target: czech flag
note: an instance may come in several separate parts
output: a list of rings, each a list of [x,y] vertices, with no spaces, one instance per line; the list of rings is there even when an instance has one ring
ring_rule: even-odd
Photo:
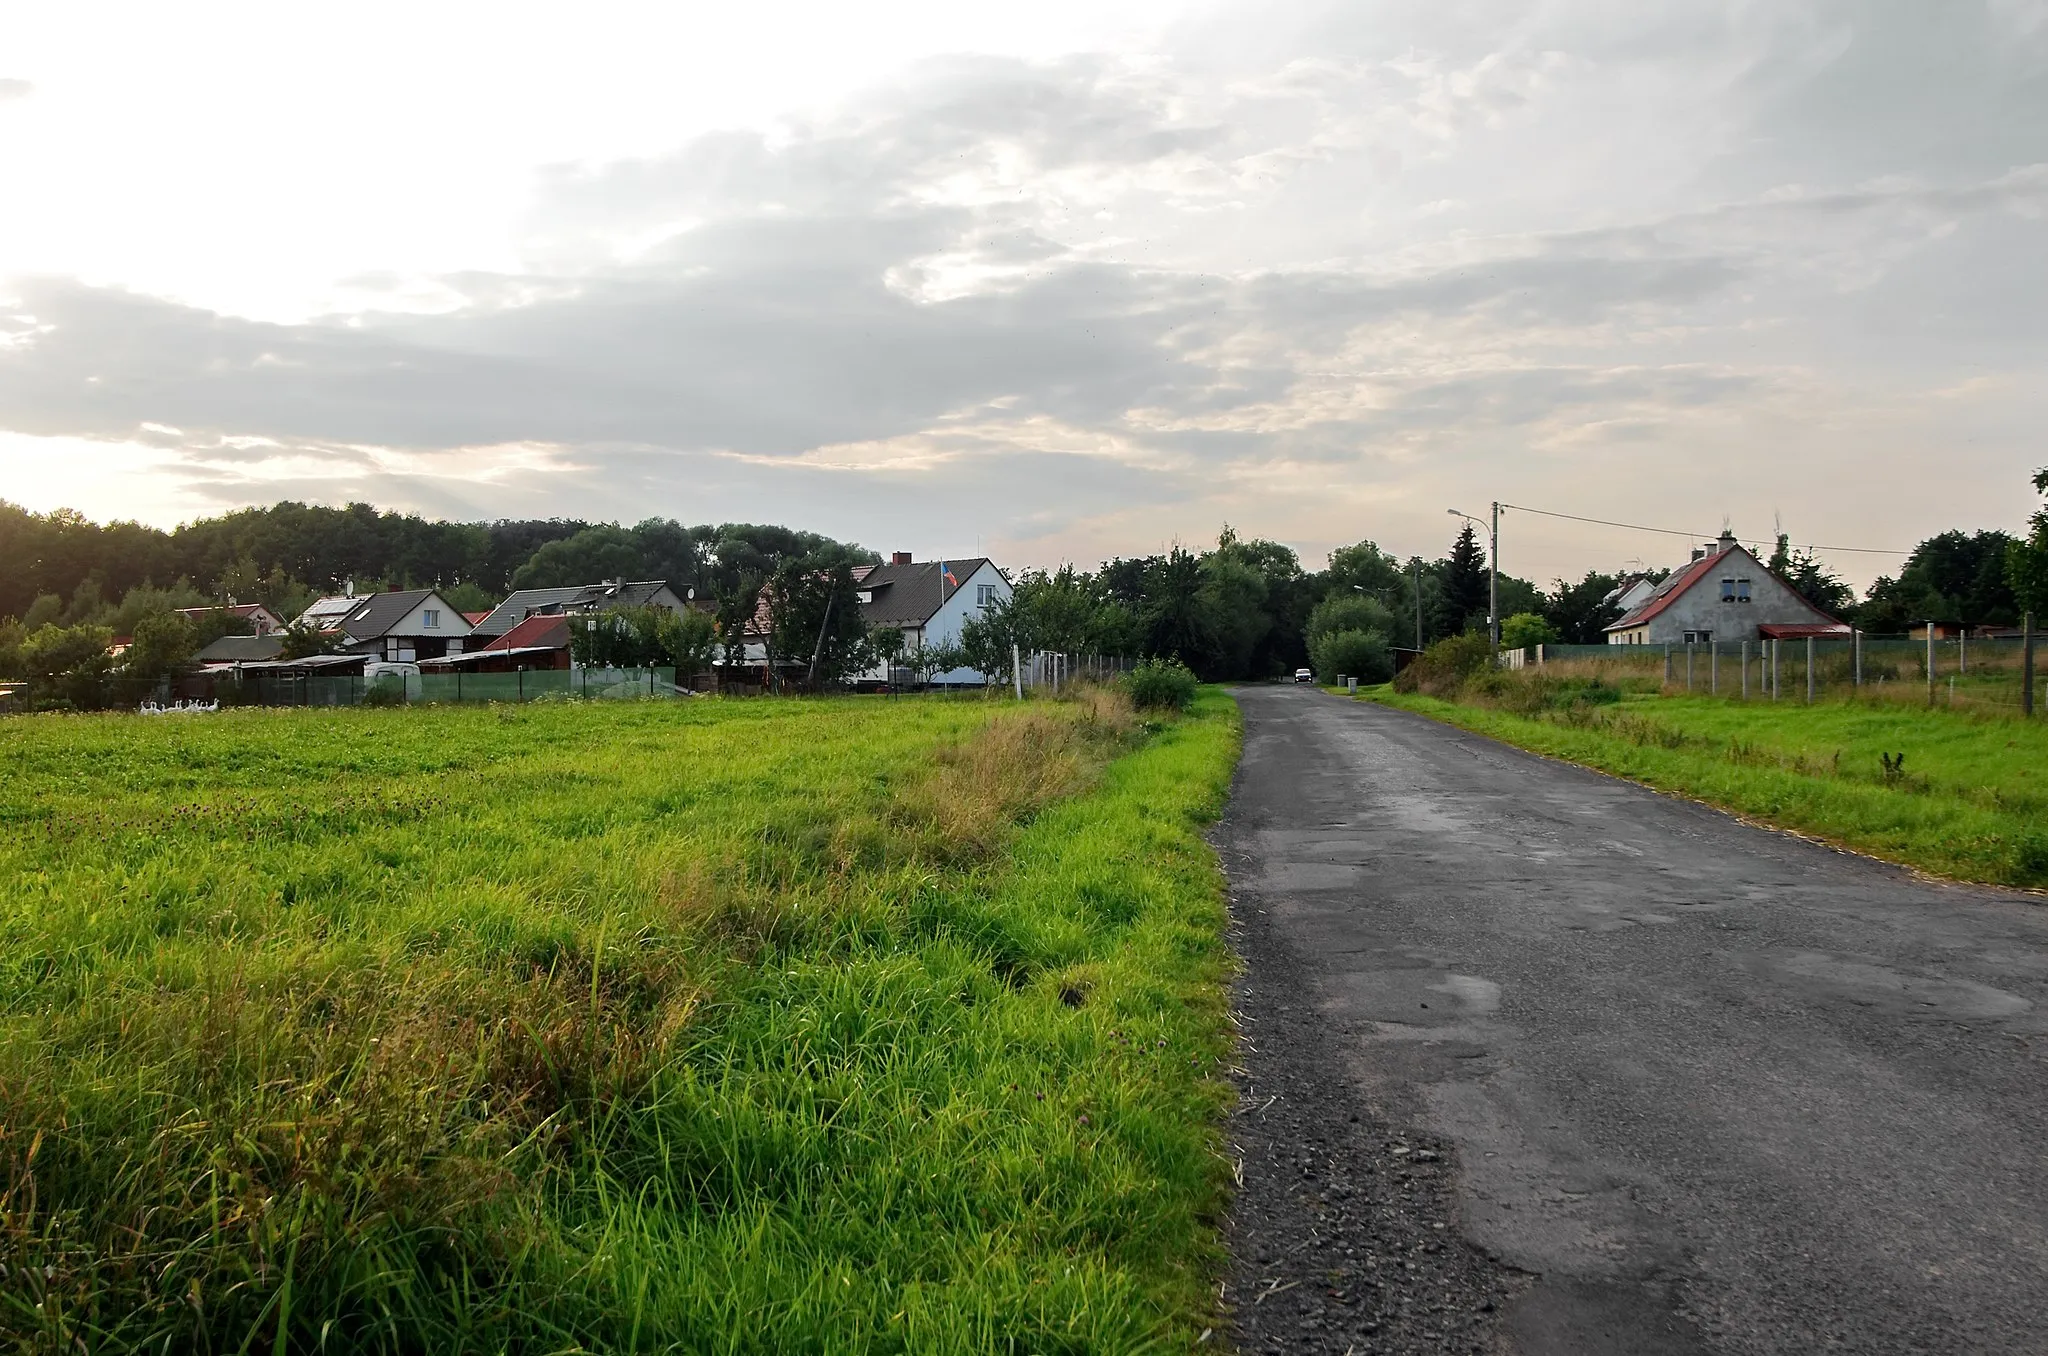
[[[944,583],[956,589],[960,586],[958,580],[947,564],[941,560],[942,578]]]

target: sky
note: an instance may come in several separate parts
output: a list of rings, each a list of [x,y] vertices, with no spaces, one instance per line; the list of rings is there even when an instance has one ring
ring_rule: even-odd
[[[1369,537],[1397,555],[1442,555],[1458,523],[1502,501],[1502,568],[1535,581],[1686,558],[1687,539],[1541,516],[1528,508],[1758,542],[1782,528],[1862,586],[1919,540],[1947,528],[2021,528],[2048,438],[2048,0],[1395,0],[1244,4],[1039,0],[1031,4],[113,5],[84,2],[0,13],[0,499],[166,525],[247,503],[362,500],[437,516],[779,522],[890,550],[1047,566],[1212,542],[1222,526],[1289,543],[1316,569],[1333,547]]]

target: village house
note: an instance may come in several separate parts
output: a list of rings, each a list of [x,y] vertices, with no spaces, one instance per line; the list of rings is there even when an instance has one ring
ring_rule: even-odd
[[[909,661],[927,647],[958,643],[963,622],[1012,597],[1011,583],[987,558],[916,562],[908,552],[898,552],[884,565],[858,568],[856,575],[863,617],[870,628],[891,627],[903,632],[905,660]],[[931,675],[930,682],[942,685],[981,685],[986,677],[977,670],[962,668]],[[858,678],[865,682],[898,682],[903,675],[892,675],[880,667]]]
[[[1635,607],[1605,629],[1610,645],[1736,643],[1765,639],[1848,638],[1851,628],[1812,605],[1725,530],[1715,542],[1696,550],[1690,563],[1672,573]]]
[[[664,608],[679,615],[692,607],[690,599],[677,593],[666,581],[627,581],[620,579],[591,584],[515,591],[472,628],[478,645],[503,636],[529,617],[595,614],[617,609]]]
[[[351,607],[336,617],[331,609],[319,614],[311,608],[298,619],[335,638],[343,651],[394,662],[414,662],[463,651],[472,625],[434,589],[407,589],[350,597]],[[334,600],[322,599],[315,608]]]

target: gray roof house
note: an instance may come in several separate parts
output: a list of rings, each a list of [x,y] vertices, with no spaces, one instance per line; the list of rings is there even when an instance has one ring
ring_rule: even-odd
[[[329,628],[340,632],[347,652],[373,655],[388,661],[412,662],[462,652],[472,631],[471,623],[433,589],[410,589],[366,595],[355,599],[357,605]]]
[[[567,587],[517,590],[474,626],[476,645],[500,637],[531,615],[572,615],[603,612],[619,608],[661,607],[680,614],[686,610],[689,602],[664,581],[626,581],[622,579]]]
[[[895,627],[904,633],[906,654],[915,655],[925,647],[956,642],[963,622],[1011,596],[1011,584],[987,557],[918,562],[909,553],[898,552],[885,564],[856,570],[863,617],[870,627]],[[981,685],[985,676],[973,670],[963,669],[932,675],[933,683]],[[869,681],[886,681],[893,677],[878,671],[861,677]]]

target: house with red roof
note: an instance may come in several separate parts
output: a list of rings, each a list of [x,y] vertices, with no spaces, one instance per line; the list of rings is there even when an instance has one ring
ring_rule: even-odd
[[[1694,551],[1693,560],[1669,576],[1622,617],[1605,628],[1609,644],[1669,645],[1807,638],[1849,638],[1852,630],[1844,623],[1816,608],[1725,530],[1716,541]]]

